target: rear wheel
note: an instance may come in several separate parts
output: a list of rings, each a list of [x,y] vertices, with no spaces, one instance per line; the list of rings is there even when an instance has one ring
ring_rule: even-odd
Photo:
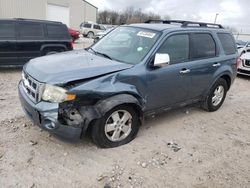
[[[44,55],[50,55],[62,52],[65,50],[61,49],[47,49],[45,50],[44,51]]]
[[[94,37],[94,33],[92,32],[88,32],[87,37],[92,39]]]
[[[221,78],[217,80],[210,90],[210,91],[204,102],[203,107],[206,110],[211,112],[215,111],[219,109],[223,103],[225,99],[228,88],[227,83],[224,79]]]
[[[45,55],[50,55],[58,53],[57,51],[50,51],[45,53],[47,54]]]
[[[123,145],[129,142],[134,139],[138,131],[139,127],[139,118],[137,114],[133,108],[129,106],[123,105],[121,105],[114,108],[109,111],[101,118],[95,121],[93,125],[91,133],[92,137],[94,143],[101,147],[109,148],[118,146]]]

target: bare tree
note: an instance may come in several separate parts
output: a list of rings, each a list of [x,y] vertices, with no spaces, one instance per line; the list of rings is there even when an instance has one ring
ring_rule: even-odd
[[[114,11],[106,10],[99,12],[98,17],[98,22],[104,24],[108,24],[117,25],[135,23],[141,23],[146,21],[150,19],[156,19],[154,20],[161,19],[160,15],[156,14],[152,12],[147,13],[142,11],[141,9],[134,9],[134,7],[128,7],[122,12],[118,12]],[[170,16],[166,15],[165,14],[164,18],[170,19]]]
[[[238,33],[238,32],[237,28],[236,28],[232,26],[225,26],[225,28],[229,30],[233,33]]]

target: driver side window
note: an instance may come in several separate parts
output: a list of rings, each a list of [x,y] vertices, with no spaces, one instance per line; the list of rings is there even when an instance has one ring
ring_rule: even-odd
[[[180,34],[176,35],[173,35],[167,38],[165,41],[158,50],[157,53],[164,53],[169,55],[170,59],[170,64],[174,64],[184,62],[188,60],[189,58],[189,38],[188,34]]]

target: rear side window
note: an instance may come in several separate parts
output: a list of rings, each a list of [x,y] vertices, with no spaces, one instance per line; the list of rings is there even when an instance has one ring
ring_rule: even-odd
[[[0,38],[15,38],[15,24],[13,22],[11,23],[4,22],[0,22]]]
[[[38,23],[19,23],[18,27],[19,29],[19,34],[20,38],[42,38],[44,35],[43,29],[43,25]]]
[[[206,33],[195,33],[197,34],[192,34],[192,51],[191,55],[192,59],[201,59],[215,57],[216,55],[216,46],[215,42],[210,34]]]
[[[100,25],[100,29],[102,30],[106,30],[106,28],[102,25]]]
[[[180,63],[188,60],[189,58],[189,35],[187,34],[178,34],[180,35],[175,35],[171,36],[168,38],[166,40],[162,45],[157,52],[158,53],[165,53],[169,54],[170,58],[170,64]]]
[[[234,41],[232,36],[230,35],[232,34],[226,33],[219,33],[217,34],[219,39],[221,43],[223,48],[226,55],[235,54],[236,52],[235,42]]]
[[[94,29],[101,30],[101,27],[98,25],[94,25]]]
[[[69,35],[68,32],[67,28],[64,25],[60,24],[61,25],[57,24],[47,24],[47,29],[48,37],[51,38],[68,38]]]
[[[84,27],[87,28],[91,28],[91,24],[84,24],[83,28]]]

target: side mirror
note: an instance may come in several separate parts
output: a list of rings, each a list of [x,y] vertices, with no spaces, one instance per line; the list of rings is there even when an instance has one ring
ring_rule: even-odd
[[[157,67],[161,67],[165,65],[169,65],[170,61],[170,59],[169,54],[160,53],[156,53],[155,55],[154,62],[154,66]]]

